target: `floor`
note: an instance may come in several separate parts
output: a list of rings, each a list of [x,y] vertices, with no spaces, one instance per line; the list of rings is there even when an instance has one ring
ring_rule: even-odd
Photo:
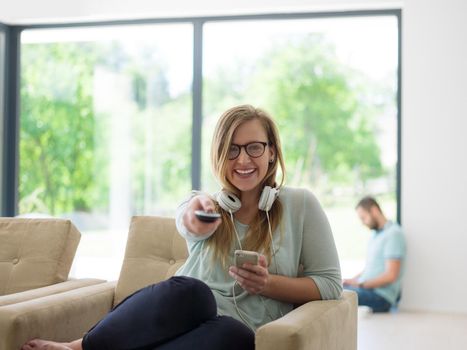
[[[447,314],[419,312],[410,312],[400,310],[386,314],[374,314],[368,311],[367,307],[359,307],[358,318],[358,350],[404,350],[413,349],[434,350],[467,349],[467,315],[457,314]]]

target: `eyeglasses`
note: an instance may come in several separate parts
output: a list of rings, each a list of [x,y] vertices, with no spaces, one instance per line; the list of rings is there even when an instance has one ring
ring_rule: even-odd
[[[233,160],[237,158],[240,154],[242,148],[244,148],[249,157],[256,158],[257,158],[263,155],[265,151],[265,147],[270,144],[269,143],[256,141],[257,142],[251,142],[243,145],[231,144],[229,148],[228,154],[228,158],[229,160]]]

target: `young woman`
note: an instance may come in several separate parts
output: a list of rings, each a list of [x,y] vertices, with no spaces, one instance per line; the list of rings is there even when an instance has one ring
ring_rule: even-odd
[[[120,349],[254,349],[254,332],[259,326],[276,319],[290,311],[294,305],[321,299],[337,299],[342,292],[341,277],[338,258],[330,227],[322,208],[312,193],[306,190],[283,187],[285,170],[278,130],[272,119],[263,111],[247,104],[228,109],[218,121],[213,138],[211,156],[213,171],[223,190],[214,196],[197,192],[178,208],[176,221],[179,232],[186,239],[189,250],[188,260],[171,279],[142,289],[122,302],[80,340],[65,344],[39,340],[31,340],[23,346],[22,350],[43,349],[71,349],[75,350]],[[260,252],[258,264],[234,265],[234,252],[238,249]],[[201,221],[195,213],[198,209],[207,212],[220,212],[221,218],[211,222]],[[281,171],[281,182],[277,185],[276,178],[279,167]]]

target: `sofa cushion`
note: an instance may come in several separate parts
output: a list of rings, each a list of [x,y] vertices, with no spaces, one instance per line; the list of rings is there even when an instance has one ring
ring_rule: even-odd
[[[57,219],[40,219],[0,218],[0,295],[4,295],[42,287],[61,282],[66,281],[81,236],[79,232],[69,220]]]
[[[124,259],[115,294],[114,305],[118,304],[126,297],[137,290],[154,283],[156,283],[171,277],[186,260],[188,253],[185,240],[179,235],[175,225],[175,218],[168,218],[152,216],[134,216],[131,222]]]
[[[11,305],[35,299],[50,295],[62,293],[71,290],[82,288],[87,286],[100,284],[106,281],[99,279],[90,278],[84,279],[70,279],[64,282],[58,283],[52,285],[21,292],[0,296],[0,318],[1,316],[1,306]]]

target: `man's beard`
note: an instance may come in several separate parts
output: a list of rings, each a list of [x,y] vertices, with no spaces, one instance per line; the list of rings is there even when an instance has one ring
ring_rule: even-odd
[[[379,227],[375,219],[372,216],[371,222],[369,226],[370,229],[373,230],[378,230],[379,228]]]

